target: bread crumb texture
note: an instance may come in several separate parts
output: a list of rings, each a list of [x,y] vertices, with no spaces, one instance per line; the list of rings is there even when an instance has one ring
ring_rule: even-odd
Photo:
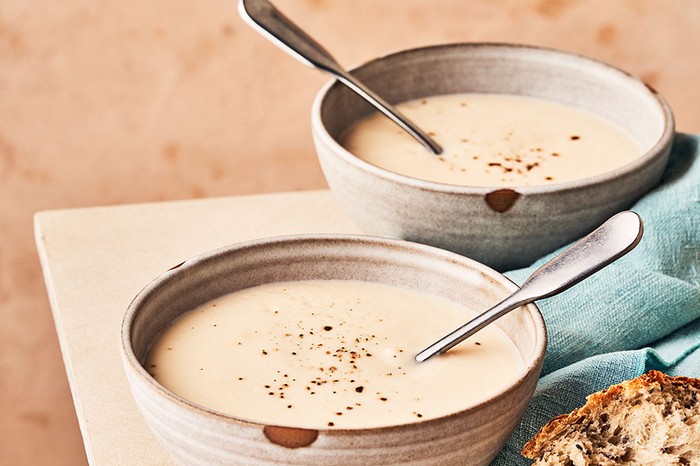
[[[538,432],[523,448],[522,455],[535,460],[533,466],[562,465],[567,466],[650,465],[700,465],[700,379],[668,376],[653,370],[644,375],[589,395],[586,404],[570,413],[555,417]]]

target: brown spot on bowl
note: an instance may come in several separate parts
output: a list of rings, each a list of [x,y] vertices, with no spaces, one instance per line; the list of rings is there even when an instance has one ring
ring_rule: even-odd
[[[183,261],[178,264],[173,266],[169,269],[167,270],[170,271],[176,269],[180,267],[188,261],[185,261],[187,260]]]
[[[263,431],[268,440],[277,445],[287,448],[299,448],[308,446],[314,443],[319,434],[318,430],[276,426],[265,426]]]
[[[500,190],[493,191],[485,195],[485,200],[488,206],[493,210],[500,213],[503,213],[509,210],[520,196],[521,194],[511,189],[498,189]]]

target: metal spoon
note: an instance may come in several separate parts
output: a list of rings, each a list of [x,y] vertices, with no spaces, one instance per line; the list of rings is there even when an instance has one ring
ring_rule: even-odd
[[[442,147],[394,107],[364,85],[341,67],[333,57],[323,47],[287,18],[267,0],[239,0],[239,11],[244,20],[281,48],[298,60],[307,65],[318,68],[333,75],[350,89],[366,100],[406,131],[434,154],[442,153]]]
[[[643,224],[639,215],[631,211],[624,211],[612,217],[591,233],[537,269],[525,282],[520,289],[507,298],[454,331],[426,348],[417,354],[416,361],[422,362],[439,353],[442,354],[491,323],[519,306],[560,293],[591,275],[631,251],[640,242],[643,232]]]

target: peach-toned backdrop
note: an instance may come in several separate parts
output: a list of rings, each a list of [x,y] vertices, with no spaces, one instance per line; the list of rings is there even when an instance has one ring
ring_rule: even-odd
[[[298,64],[247,27],[237,16],[234,0],[186,1],[6,0],[0,3],[0,465],[79,465],[86,461],[33,242],[32,213],[47,209],[320,188],[325,184],[314,157],[309,128],[309,106],[327,76]],[[700,3],[696,0],[401,0],[277,0],[277,5],[329,48],[341,63],[350,66],[386,52],[419,45],[463,41],[507,41],[549,46],[592,56],[637,74],[666,96],[675,112],[679,131],[700,132]]]

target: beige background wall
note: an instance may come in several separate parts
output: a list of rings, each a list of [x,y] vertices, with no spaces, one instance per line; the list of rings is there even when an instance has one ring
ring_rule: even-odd
[[[47,209],[317,188],[325,186],[312,149],[308,113],[313,96],[327,77],[297,63],[250,30],[237,16],[234,0],[190,1],[6,0],[0,3],[0,465],[48,464],[77,465],[86,461],[33,243],[32,213]],[[700,2],[696,0],[393,0],[278,0],[278,6],[310,31],[345,65],[357,64],[379,54],[419,45],[460,41],[508,41],[556,47],[604,60],[639,75],[668,98],[676,113],[679,130],[700,133]]]

